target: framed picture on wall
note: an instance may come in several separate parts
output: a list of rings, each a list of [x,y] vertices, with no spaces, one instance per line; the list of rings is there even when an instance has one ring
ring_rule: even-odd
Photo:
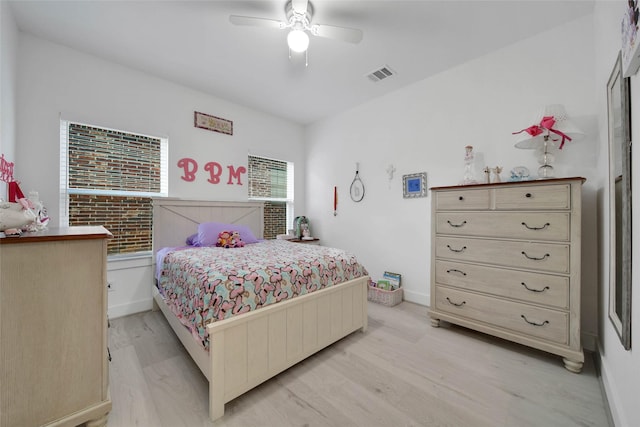
[[[426,172],[418,173],[403,175],[403,198],[409,198],[424,197],[427,195],[426,188]]]
[[[229,120],[218,117],[195,111],[194,114],[194,126],[198,128],[204,129],[229,135],[233,135],[233,122]]]

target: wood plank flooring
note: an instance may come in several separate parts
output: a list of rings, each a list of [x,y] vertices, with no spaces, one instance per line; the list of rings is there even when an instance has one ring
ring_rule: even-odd
[[[298,426],[435,426],[468,427],[586,426],[605,427],[610,425],[592,358],[588,353],[582,374],[573,374],[563,368],[562,358],[445,323],[439,328],[431,328],[425,307],[405,302],[393,307],[369,303],[369,327],[366,333],[356,332],[227,404],[225,416],[214,423],[208,420],[208,383],[176,338],[160,312],[148,312],[112,320],[110,332],[110,348],[113,360],[110,366],[110,389],[113,406],[107,427],[188,427],[215,426],[236,427],[259,426],[275,427]]]

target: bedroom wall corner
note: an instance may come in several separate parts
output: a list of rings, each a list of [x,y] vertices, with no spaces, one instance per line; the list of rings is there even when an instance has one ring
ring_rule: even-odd
[[[593,62],[593,17],[589,15],[463,64],[340,114],[313,124],[307,128],[307,205],[322,243],[345,248],[356,254],[376,281],[386,271],[401,273],[406,300],[429,305],[431,243],[431,193],[422,198],[404,199],[402,187],[403,175],[421,172],[427,172],[427,187],[455,185],[461,182],[464,174],[464,147],[470,144],[486,166],[503,166],[502,179],[508,179],[510,168],[523,165],[535,173],[538,167],[533,151],[515,149],[512,132],[530,126],[535,114],[544,104],[561,103],[589,136],[569,146],[557,158],[557,176],[583,176],[588,179],[583,192],[591,205],[595,202],[595,191],[598,138],[595,106]],[[596,272],[585,277],[583,330],[594,335],[597,331],[597,299],[590,296],[597,293]],[[597,235],[593,229],[586,229],[583,236],[584,267],[597,269]],[[349,187],[355,173],[356,161],[360,166],[359,174],[365,185],[366,195],[360,203],[353,202],[349,196]],[[338,214],[333,216],[333,187],[338,186]],[[589,211],[586,223],[596,223],[596,215]],[[540,60],[540,46],[547,46],[544,60]],[[391,179],[386,169],[391,165],[396,169]]]

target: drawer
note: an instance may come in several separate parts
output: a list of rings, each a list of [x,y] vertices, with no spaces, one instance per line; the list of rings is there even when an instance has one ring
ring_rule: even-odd
[[[512,267],[559,273],[569,273],[569,255],[570,249],[568,244],[544,243],[535,243],[524,241],[510,241],[474,238],[465,238],[437,236],[435,240],[435,258],[463,261],[470,261]]]
[[[567,210],[571,208],[570,191],[570,185],[566,184],[558,184],[554,185],[544,185],[522,186],[499,188],[495,189],[495,208],[499,210],[537,210],[560,209]]]
[[[559,241],[569,241],[570,235],[570,212],[554,212],[550,213],[544,212],[438,212],[436,216],[436,234],[446,234],[489,237],[500,237],[520,239]]]
[[[489,208],[489,189],[468,189],[466,190],[457,190],[437,192],[435,194],[436,210],[485,210]]]
[[[538,273],[520,271],[455,262],[436,260],[435,265],[435,279],[436,283],[484,293],[560,309],[569,309],[569,277]]]
[[[436,285],[435,305],[437,310],[499,327],[557,343],[568,344],[568,324],[569,320],[568,313],[549,309],[532,306],[526,304],[448,288]]]

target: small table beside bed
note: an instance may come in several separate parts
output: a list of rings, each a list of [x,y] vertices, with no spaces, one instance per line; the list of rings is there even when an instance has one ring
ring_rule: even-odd
[[[163,198],[154,200],[154,224],[153,251],[156,262],[156,279],[153,289],[154,307],[161,310],[178,337],[209,382],[209,417],[214,420],[224,416],[224,404],[333,343],[357,330],[365,331],[367,327],[367,290],[370,276],[353,255],[339,249],[310,245],[301,245],[279,240],[263,240],[263,204],[258,202],[215,202]],[[218,231],[238,232],[245,247],[215,247]],[[187,239],[196,246],[187,246]]]

